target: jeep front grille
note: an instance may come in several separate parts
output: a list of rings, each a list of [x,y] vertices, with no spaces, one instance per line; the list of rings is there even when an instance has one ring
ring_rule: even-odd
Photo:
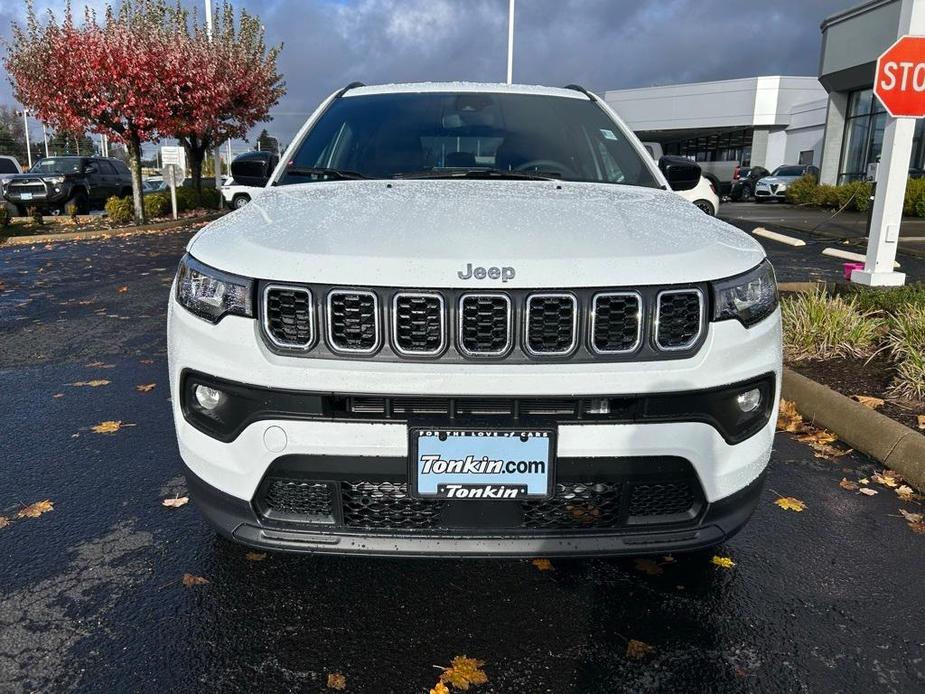
[[[613,292],[596,294],[592,302],[591,325],[591,345],[593,350],[600,354],[615,354],[632,352],[637,349],[641,341],[642,315],[641,296],[634,292]]]
[[[314,304],[311,292],[305,288],[277,285],[268,285],[264,290],[264,328],[269,338],[276,346],[284,348],[307,349],[311,347],[314,341]]]
[[[525,346],[530,355],[555,356],[568,355],[577,344],[578,314],[577,300],[573,295],[561,293],[541,293],[528,296],[526,306]]]
[[[670,351],[687,349],[697,342],[700,336],[703,310],[703,296],[701,291],[697,289],[662,290],[659,294],[656,315],[656,344],[660,349]]]
[[[334,350],[345,353],[368,354],[374,353],[378,349],[380,342],[380,332],[377,294],[367,291],[334,290],[328,293],[327,306],[328,336],[330,345]]]
[[[511,300],[504,294],[467,294],[461,298],[458,311],[459,317],[458,337],[460,350],[467,356],[482,357],[496,357],[505,355],[510,349],[512,341],[512,331]]]
[[[444,301],[442,295],[427,293],[404,293],[395,294],[392,311],[392,337],[395,350],[402,355],[413,356],[432,356],[441,353],[445,347],[446,335]]]

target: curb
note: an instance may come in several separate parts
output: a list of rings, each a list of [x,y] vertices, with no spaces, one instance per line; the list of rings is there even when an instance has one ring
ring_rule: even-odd
[[[849,446],[868,455],[884,465],[899,472],[910,485],[925,493],[925,436],[851,399],[784,366],[782,389],[782,397],[794,402],[799,413],[814,423],[832,431]]]
[[[57,233],[52,233],[24,236],[0,237],[0,247],[77,240],[90,240],[104,238],[129,236],[174,230],[194,224],[212,221],[222,216],[225,212],[216,212],[207,215],[148,224],[142,226]]]

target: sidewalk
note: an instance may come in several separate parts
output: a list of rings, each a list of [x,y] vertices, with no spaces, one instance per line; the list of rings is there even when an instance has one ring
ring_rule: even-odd
[[[772,203],[758,204],[747,202],[724,203],[720,206],[719,217],[759,224],[774,225],[833,239],[852,238],[863,243],[867,235],[867,214],[846,211],[834,216],[834,210],[790,205],[782,203]],[[925,257],[925,218],[904,217],[900,230],[899,252],[919,257]]]

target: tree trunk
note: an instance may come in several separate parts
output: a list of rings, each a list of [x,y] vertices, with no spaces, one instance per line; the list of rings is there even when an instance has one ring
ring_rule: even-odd
[[[143,203],[141,163],[141,143],[137,133],[129,131],[126,138],[126,146],[129,156],[129,166],[132,178],[132,186],[135,223],[138,225],[144,224],[145,218]]]
[[[189,165],[194,188],[199,199],[202,188],[202,166],[209,143],[207,139],[201,139],[195,136],[191,136],[187,138],[178,139],[185,148]]]

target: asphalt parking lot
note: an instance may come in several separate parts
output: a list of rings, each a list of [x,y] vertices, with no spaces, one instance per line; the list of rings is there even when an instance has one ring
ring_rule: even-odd
[[[907,529],[896,495],[886,487],[869,497],[839,488],[839,480],[870,476],[878,467],[855,453],[824,460],[786,434],[779,434],[762,500],[749,526],[715,553],[733,563],[729,568],[712,564],[708,555],[680,556],[639,563],[631,559],[556,561],[545,571],[528,561],[404,560],[269,555],[255,562],[244,549],[215,538],[192,504],[168,510],[160,502],[186,492],[168,404],[164,321],[167,290],[189,232],[0,249],[0,470],[0,515],[11,519],[0,535],[0,691],[96,691],[323,692],[331,672],[344,675],[347,692],[426,693],[455,655],[482,659],[488,680],[472,692],[919,692],[925,690],[925,537]],[[838,276],[841,261],[775,247],[769,250],[783,280]],[[54,509],[34,517],[16,518],[24,507],[48,498]],[[799,498],[807,505],[799,514],[774,505],[779,496]],[[95,434],[93,427],[105,421],[121,421],[118,431]],[[627,653],[631,640],[642,641],[652,649]],[[185,586],[184,573],[208,582]]]

